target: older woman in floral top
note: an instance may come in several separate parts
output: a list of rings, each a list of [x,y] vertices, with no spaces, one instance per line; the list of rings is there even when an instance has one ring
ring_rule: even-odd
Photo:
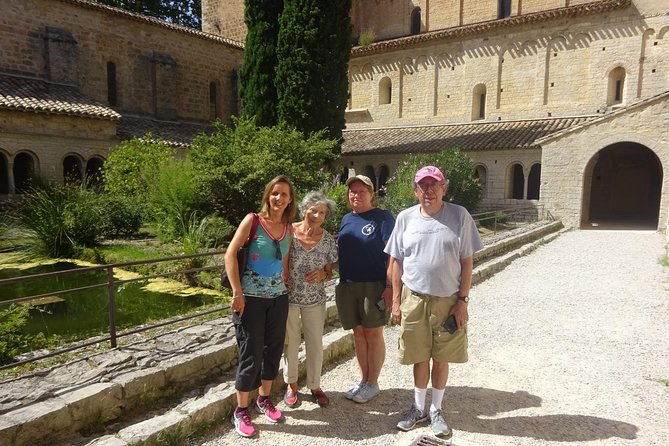
[[[329,405],[329,399],[320,388],[323,354],[323,345],[322,341],[326,311],[326,298],[324,282],[332,277],[332,269],[339,258],[335,238],[321,227],[322,223],[333,214],[335,203],[320,192],[309,192],[298,206],[304,220],[293,224],[293,238],[290,249],[289,276],[289,312],[287,321],[283,360],[284,379],[288,386],[284,399],[287,406],[294,407],[298,401],[297,383],[298,373],[298,354],[302,330],[305,338],[307,379],[306,386],[310,389],[312,397],[321,407]]]

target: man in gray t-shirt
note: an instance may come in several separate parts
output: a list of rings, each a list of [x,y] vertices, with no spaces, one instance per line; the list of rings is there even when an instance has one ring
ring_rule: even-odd
[[[399,360],[402,364],[413,364],[414,384],[414,403],[397,425],[399,429],[407,431],[414,428],[416,424],[430,420],[433,432],[439,436],[449,438],[452,433],[443,417],[441,407],[447,379],[449,363],[460,363],[468,361],[467,348],[468,296],[473,272],[473,254],[483,247],[478,231],[470,214],[463,207],[442,201],[449,186],[441,171],[433,166],[425,166],[415,174],[414,191],[420,203],[399,213],[385,251],[393,260],[393,294],[392,315],[396,323],[401,324]],[[432,398],[430,410],[425,407],[427,388],[430,377],[432,382]]]

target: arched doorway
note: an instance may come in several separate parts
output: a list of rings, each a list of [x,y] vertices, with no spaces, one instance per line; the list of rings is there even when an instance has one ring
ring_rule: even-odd
[[[82,165],[81,161],[78,156],[73,155],[69,155],[64,158],[63,163],[63,176],[64,184],[80,184],[82,180]]]
[[[32,185],[35,174],[35,162],[32,156],[27,153],[19,153],[14,159],[13,171],[15,188],[15,192],[20,194],[28,191]]]
[[[663,171],[661,163],[653,151],[638,143],[622,142],[613,144],[601,150],[591,159],[586,168],[585,175],[582,227],[646,229],[657,229],[660,205]]]
[[[0,194],[5,195],[9,193],[9,167],[7,157],[0,151]]]
[[[87,186],[92,187],[101,187],[103,183],[102,169],[104,162],[101,158],[93,157],[87,161],[86,168],[85,177]]]

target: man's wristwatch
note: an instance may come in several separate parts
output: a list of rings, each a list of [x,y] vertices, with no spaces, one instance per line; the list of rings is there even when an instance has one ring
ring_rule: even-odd
[[[470,299],[469,300],[469,296],[458,296],[457,300],[460,301],[465,301],[463,302],[468,303]]]

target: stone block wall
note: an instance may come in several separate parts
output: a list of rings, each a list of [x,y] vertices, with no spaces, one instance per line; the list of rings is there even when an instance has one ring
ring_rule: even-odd
[[[244,20],[244,0],[202,0],[202,30],[205,32],[231,39],[240,42],[244,42],[247,34],[247,29]]]
[[[217,37],[181,30],[132,15],[71,1],[33,0],[4,0],[3,5],[3,20],[0,26],[0,37],[3,56],[0,60],[0,72],[29,75],[53,80],[62,83],[74,83],[85,95],[103,103],[107,104],[107,63],[115,63],[118,104],[118,110],[137,114],[205,121],[210,120],[209,101],[210,82],[218,85],[220,118],[227,119],[231,112],[231,101],[224,98],[233,91],[232,74],[240,65],[243,53],[240,47],[225,43]],[[63,40],[62,35],[72,36],[70,41]],[[54,35],[54,27],[59,30],[60,35]]]
[[[467,122],[477,118],[478,98],[473,95],[477,85],[484,86],[486,93],[485,120],[529,119],[602,113],[614,105],[608,99],[612,71],[621,67],[625,73],[621,106],[669,89],[669,16],[639,17],[634,10],[622,10],[603,15],[558,20],[538,27],[521,26],[455,40],[443,40],[376,54],[355,56],[350,61],[351,98],[350,108],[368,110],[367,119],[346,124],[350,128],[453,122]],[[386,76],[392,83],[391,104],[378,104],[379,82]]]

